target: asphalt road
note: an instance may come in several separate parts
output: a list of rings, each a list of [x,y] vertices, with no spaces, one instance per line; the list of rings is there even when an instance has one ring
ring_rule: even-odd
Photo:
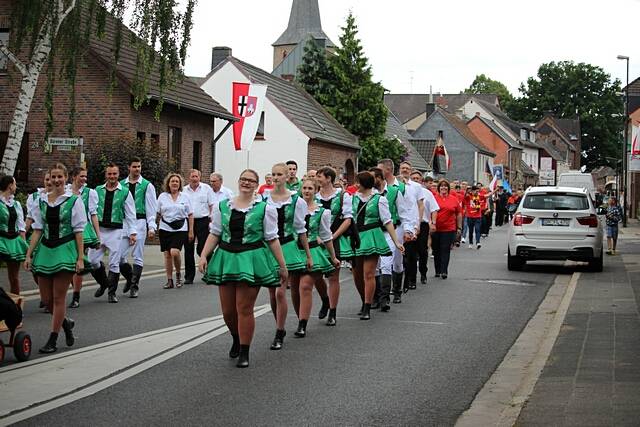
[[[278,352],[268,350],[276,327],[270,312],[257,317],[255,335],[251,350],[251,368],[239,370],[227,356],[231,337],[223,333],[183,352],[178,351],[184,343],[176,340],[166,343],[166,348],[178,349],[177,354],[135,375],[127,373],[135,364],[128,361],[120,367],[123,380],[77,400],[71,394],[69,403],[23,421],[22,425],[177,425],[452,425],[491,375],[538,306],[557,274],[570,274],[572,270],[556,265],[532,265],[523,272],[509,272],[506,268],[506,228],[494,231],[479,250],[462,247],[454,251],[448,280],[435,279],[430,269],[428,284],[406,294],[401,304],[394,304],[389,313],[373,312],[370,322],[360,321],[355,314],[361,306],[348,270],[342,272],[343,283],[337,328],[328,328],[314,316],[309,322],[307,339],[293,338],[297,322],[291,307],[284,350]],[[219,315],[220,311],[216,288],[199,283],[179,289],[162,290],[163,278],[144,279],[140,299],[134,300],[123,297],[117,305],[106,304],[106,298],[94,300],[92,291],[83,292],[80,308],[70,312],[76,321],[77,344],[74,348],[89,346]],[[36,300],[27,303],[25,328],[33,337],[36,350],[48,337],[49,316],[38,312]],[[256,305],[268,304],[268,293],[263,290]],[[123,358],[122,352],[113,351],[113,361]],[[62,337],[59,341],[60,355],[66,352]],[[0,367],[0,389],[3,394],[2,373]],[[68,375],[82,375],[70,368]],[[320,305],[316,297],[314,315]]]

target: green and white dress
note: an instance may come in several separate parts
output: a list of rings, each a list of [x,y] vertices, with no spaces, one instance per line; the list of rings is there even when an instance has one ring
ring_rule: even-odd
[[[335,189],[334,193],[329,198],[324,198],[319,191],[316,195],[316,202],[331,212],[331,230],[334,234],[342,224],[344,220],[353,218],[352,209],[352,196],[346,194],[342,195],[343,191],[339,189]],[[354,254],[351,242],[351,238],[347,235],[350,231],[349,229],[334,242],[334,248],[337,258],[344,260],[353,258]]]
[[[383,226],[392,221],[387,198],[382,196],[378,193],[372,194],[365,198],[359,193],[353,196],[353,211],[360,238],[360,245],[355,251],[355,257],[373,255],[388,256],[392,253],[382,230]]]
[[[306,217],[306,223],[307,233],[311,255],[313,260],[313,266],[312,270],[306,272],[313,273],[322,273],[324,274],[332,272],[335,268],[331,261],[330,255],[323,243],[331,242],[332,238],[331,225],[331,211],[322,207],[318,207],[314,212],[310,212]],[[306,260],[306,255],[303,249],[299,245],[299,249]]]
[[[87,222],[86,211],[81,199],[77,195],[67,192],[57,198],[53,203],[49,203],[46,196],[40,197],[39,208],[33,211],[33,229],[42,231],[42,237],[34,253],[32,263],[32,271],[37,275],[54,275],[60,272],[75,272],[76,263],[78,256],[78,250],[75,240],[75,234],[83,232]]]
[[[209,263],[203,279],[207,284],[220,285],[233,284],[244,282],[251,286],[276,287],[280,286],[278,270],[274,268],[275,258],[265,243],[278,238],[277,229],[277,215],[276,210],[263,201],[256,201],[246,209],[235,209],[233,201],[224,199],[214,208],[210,229],[210,233],[219,237],[219,244]]]
[[[0,260],[7,262],[20,262],[24,261],[28,247],[27,242],[21,237],[20,233],[25,231],[25,225],[23,212],[21,204],[12,197],[8,201],[0,196]]]
[[[292,194],[288,199],[283,202],[274,202],[271,193],[266,196],[265,200],[267,204],[274,207],[277,212],[277,218],[278,236],[288,271],[293,273],[305,271],[306,265],[306,254],[300,251],[298,245],[298,235],[306,232],[306,224],[305,220],[308,210],[306,202],[296,194]]]
[[[91,219],[92,215],[97,215],[98,204],[99,200],[98,193],[94,190],[84,185],[80,193],[81,199],[85,207],[87,222],[83,234],[83,241],[85,250],[89,248],[98,248],[100,245],[100,241],[98,238]]]

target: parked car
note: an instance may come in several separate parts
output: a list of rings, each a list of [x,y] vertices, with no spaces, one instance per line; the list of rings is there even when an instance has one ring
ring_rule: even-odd
[[[601,219],[597,216],[596,208],[586,189],[570,187],[532,187],[526,190],[522,200],[515,213],[508,235],[508,270],[519,270],[530,260],[571,260],[588,262],[590,270],[600,272],[603,268],[603,229]]]

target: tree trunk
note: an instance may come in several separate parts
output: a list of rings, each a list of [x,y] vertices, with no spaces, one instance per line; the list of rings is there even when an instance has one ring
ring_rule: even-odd
[[[52,41],[61,24],[75,6],[76,0],[72,0],[65,10],[64,0],[58,0],[57,9],[58,18],[57,25],[52,25],[52,19],[47,20],[40,30],[29,63],[25,65],[0,42],[0,52],[4,53],[22,74],[21,88],[10,126],[5,150],[0,168],[0,174],[13,175],[19,155],[28,117],[40,74],[52,51]]]

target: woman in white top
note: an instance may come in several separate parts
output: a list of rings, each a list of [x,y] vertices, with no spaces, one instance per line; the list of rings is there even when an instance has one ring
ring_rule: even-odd
[[[68,174],[65,166],[58,162],[49,171],[52,188],[50,192],[40,198],[39,207],[33,210],[33,233],[25,261],[25,269],[33,271],[36,276],[42,300],[52,314],[51,334],[47,343],[38,352],[43,353],[54,353],[57,349],[57,340],[60,327],[64,329],[67,346],[72,346],[75,340],[72,331],[74,324],[73,320],[65,318],[66,310],[66,294],[74,274],[84,271],[84,251],[83,234],[87,221],[87,217],[85,207],[80,197],[64,190]]]
[[[173,276],[173,270],[175,267],[176,277],[175,287],[181,288],[183,284],[181,277],[181,250],[187,240],[194,241],[193,221],[193,208],[188,196],[182,193],[183,183],[182,177],[176,173],[169,173],[164,181],[164,192],[159,196],[157,205],[160,218],[159,235],[161,250],[163,252],[167,282],[163,288],[170,289],[174,287]]]
[[[0,261],[4,261],[7,267],[10,290],[12,294],[20,294],[19,271],[20,265],[25,259],[27,248],[27,244],[25,240],[25,226],[22,207],[20,203],[14,197],[17,188],[15,178],[10,175],[0,176]]]

